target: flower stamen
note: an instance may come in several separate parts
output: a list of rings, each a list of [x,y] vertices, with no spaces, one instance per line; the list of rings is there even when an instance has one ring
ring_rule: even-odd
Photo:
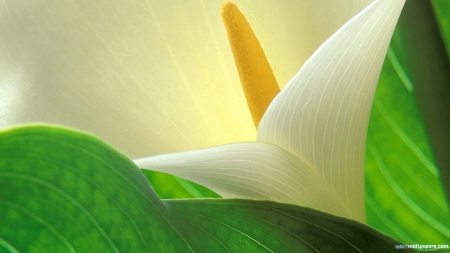
[[[246,19],[235,4],[230,2],[225,2],[222,6],[221,16],[225,26],[235,62],[247,102],[256,129],[266,110],[275,96],[279,93],[280,89],[264,52],[258,40]]]

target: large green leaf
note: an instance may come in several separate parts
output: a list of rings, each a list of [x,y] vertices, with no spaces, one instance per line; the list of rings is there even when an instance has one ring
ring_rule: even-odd
[[[426,106],[438,106],[436,102],[444,95],[441,85],[448,85],[448,77],[449,70],[445,48],[440,46],[439,32],[436,26],[429,3],[425,1],[408,1],[401,16],[388,53],[379,82],[370,119],[367,141],[366,158],[366,205],[368,224],[406,243],[445,244],[450,241],[450,213],[441,181],[441,173],[436,165],[422,118],[416,100],[416,94],[419,98],[425,93],[429,100],[421,103]],[[442,151],[437,147],[449,148],[444,136],[449,134],[449,129],[442,126],[443,121],[435,113],[448,112],[448,108],[444,110],[435,107],[433,114],[424,115],[427,122],[435,120],[438,124],[427,128],[442,145],[435,145],[437,159]],[[441,171],[444,176],[445,162],[441,162]],[[441,15],[441,24],[445,27],[449,23],[442,23],[446,18]],[[448,151],[443,152],[447,154],[439,156],[448,159]],[[434,85],[438,89],[430,92]],[[446,6],[443,0],[441,5]],[[435,96],[429,96],[434,92]]]
[[[0,133],[0,244],[0,252],[395,252],[396,241],[362,224],[309,209],[296,206],[264,201],[212,199],[198,200],[181,200],[161,201],[152,190],[144,176],[133,162],[94,137],[86,134],[54,126],[28,126],[6,130]]]
[[[373,226],[407,243],[447,243],[450,239],[450,215],[438,175],[438,171],[434,164],[420,117],[415,101],[414,96],[400,80],[388,57],[385,65],[380,80],[371,115],[367,141],[366,164],[366,203],[368,223]]]
[[[448,15],[437,18],[430,1],[411,0],[406,4],[399,21],[392,45],[399,59],[399,61],[415,87],[415,93],[433,151],[434,157],[447,193],[447,197],[450,197],[450,184],[446,184],[450,179],[450,109],[450,64],[449,59],[447,56],[445,38],[449,38],[446,30]],[[437,12],[443,12],[448,14],[449,1],[439,1],[443,3],[436,5]],[[442,24],[438,24],[437,20]]]

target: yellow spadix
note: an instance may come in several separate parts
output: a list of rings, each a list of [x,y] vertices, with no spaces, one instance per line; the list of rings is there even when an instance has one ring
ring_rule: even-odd
[[[227,31],[229,41],[241,82],[255,127],[258,127],[260,121],[271,102],[280,90],[275,77],[262,48],[252,29],[244,16],[235,4],[230,2],[225,2],[222,6],[221,16]]]

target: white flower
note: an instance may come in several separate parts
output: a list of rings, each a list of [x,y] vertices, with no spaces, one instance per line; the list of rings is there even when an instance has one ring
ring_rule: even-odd
[[[256,134],[239,81],[220,15],[220,6],[224,0],[192,1],[87,0],[57,1],[40,0],[28,1],[5,0],[1,5],[0,46],[0,127],[29,122],[48,122],[66,125],[94,133],[132,158],[165,153],[188,150],[241,141],[256,141]],[[346,21],[372,1],[368,0],[323,1],[309,0],[295,0],[265,1],[239,0],[235,3],[244,11],[263,45],[279,82],[283,87],[313,52],[322,43]]]
[[[0,127],[27,122],[41,121],[62,124],[92,132],[133,158],[151,155],[206,147],[220,144],[255,140],[255,132],[237,76],[218,12],[220,2],[128,1],[81,1],[51,2],[41,0],[31,2],[7,1],[1,6],[0,73]],[[257,142],[238,143],[183,153],[158,156],[136,160],[138,165],[151,169],[165,171],[206,185],[225,197],[246,197],[292,203],[310,207],[365,222],[363,168],[365,136],[373,94],[389,41],[404,0],[377,0],[355,16],[321,46],[274,100],[259,124]],[[280,84],[286,83],[313,50],[345,20],[366,5],[368,1],[286,1],[256,3],[252,1],[236,1],[251,22],[265,50]]]
[[[404,2],[400,0],[380,0],[372,3],[343,26],[317,50],[272,102],[259,125],[257,142],[232,144],[200,150],[152,157],[134,160],[140,167],[170,173],[202,184],[216,191],[224,197],[240,197],[272,200],[305,206],[365,222],[364,195],[364,157],[366,133],[373,96],[390,39]]]

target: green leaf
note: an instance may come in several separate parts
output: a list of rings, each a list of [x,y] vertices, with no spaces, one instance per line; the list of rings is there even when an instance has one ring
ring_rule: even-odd
[[[433,0],[432,3],[434,8],[435,18],[438,22],[440,33],[440,38],[446,48],[447,57],[447,61],[442,61],[447,68],[444,68],[440,76],[441,82],[437,83],[435,81],[424,83],[424,87],[431,87],[429,94],[431,93],[431,99],[424,101],[425,104],[430,103],[430,100],[434,101],[435,108],[430,108],[427,112],[431,110],[438,111],[439,115],[432,114],[430,122],[428,125],[435,130],[435,134],[431,137],[434,141],[435,150],[437,150],[436,158],[438,161],[441,172],[442,179],[446,192],[448,201],[450,201],[450,158],[448,154],[450,153],[450,110],[447,109],[450,108],[450,60],[450,18],[448,14],[450,11],[450,1],[443,1]],[[442,48],[439,53],[443,59],[444,51]],[[446,110],[439,110],[442,108],[446,108]],[[425,68],[429,70],[434,68]],[[433,76],[434,73],[428,75]]]
[[[6,130],[0,133],[0,222],[0,252],[293,252],[396,252],[395,247],[399,243],[367,226],[354,221],[337,217],[310,209],[296,206],[264,201],[213,199],[161,201],[152,190],[144,176],[133,162],[91,135],[53,126],[27,126]]]
[[[417,243],[430,244],[447,243],[450,239],[450,218],[449,211],[439,176],[439,172],[435,165],[426,135],[425,129],[416,104],[414,94],[408,90],[408,84],[401,81],[401,69],[394,69],[395,54],[390,50],[383,69],[378,86],[371,115],[368,133],[366,155],[366,207],[368,224],[406,243]]]
[[[366,159],[366,207],[368,224],[406,243],[439,244],[447,244],[450,240],[450,214],[442,183],[448,181],[449,163],[449,124],[448,109],[448,98],[450,70],[448,61],[429,1],[412,0],[407,1],[392,40],[379,82],[370,120],[367,140]],[[445,17],[440,15],[441,26],[446,27],[448,23],[443,23]],[[449,2],[440,1],[440,6],[445,7]],[[430,141],[433,145],[434,153],[431,149]],[[433,154],[438,162],[439,168],[434,159]],[[446,10],[437,8],[438,12]],[[422,115],[418,112],[420,106]]]
[[[447,52],[450,52],[450,18],[448,17],[448,13],[450,13],[450,1],[432,0],[431,2],[434,8],[434,9],[442,36],[447,49]]]
[[[411,0],[407,3],[399,21],[392,45],[398,56],[400,62],[414,85],[419,108],[427,131],[436,162],[436,164],[440,171],[447,193],[447,197],[450,197],[450,184],[445,185],[450,179],[450,110],[446,109],[450,107],[450,63],[447,54],[444,42],[444,38],[448,36],[445,28],[446,24],[446,19],[441,16],[440,19],[442,29],[440,31],[436,16],[430,1]],[[440,4],[436,10],[445,12],[445,7],[448,8],[445,4]]]
[[[160,199],[172,199],[195,198],[220,198],[221,196],[206,187],[185,179],[171,175],[166,173],[142,169],[141,171],[149,182],[153,189]]]

